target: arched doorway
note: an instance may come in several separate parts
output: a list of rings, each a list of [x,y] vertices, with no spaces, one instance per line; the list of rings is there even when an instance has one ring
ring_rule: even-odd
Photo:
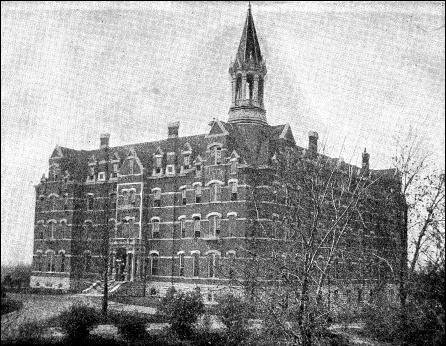
[[[115,265],[116,269],[116,275],[115,280],[118,281],[124,281],[125,279],[125,273],[127,257],[127,253],[125,248],[118,248],[116,252],[116,261]]]

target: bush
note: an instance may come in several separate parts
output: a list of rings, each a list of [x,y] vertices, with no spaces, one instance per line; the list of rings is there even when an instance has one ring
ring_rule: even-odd
[[[227,344],[236,345],[241,343],[248,338],[249,335],[247,327],[249,312],[249,305],[240,298],[231,294],[227,294],[218,298],[217,314],[227,329],[226,331],[228,342]]]
[[[21,301],[16,300],[5,297],[6,298],[1,298],[1,315],[9,313],[17,310],[21,308],[22,308],[23,304]]]
[[[146,328],[147,320],[144,318],[135,314],[119,312],[111,315],[109,319],[113,322],[118,329],[119,334],[126,339],[130,341],[134,341],[139,339],[143,339],[146,335]]]
[[[61,313],[60,318],[60,325],[62,328],[68,335],[71,339],[76,340],[87,337],[91,329],[97,325],[100,321],[100,314],[93,308],[85,305],[79,304],[75,304],[65,311]]]
[[[172,286],[168,291],[165,297],[161,301],[158,307],[158,313],[165,315],[168,321],[171,325],[171,329],[182,339],[191,337],[194,330],[194,325],[199,317],[205,312],[204,305],[202,298],[199,292],[189,292],[185,293],[180,291],[177,292]]]
[[[21,344],[39,344],[43,343],[43,337],[42,339],[44,328],[45,330],[46,325],[40,321],[33,321],[24,323],[19,327],[17,336],[16,340]]]

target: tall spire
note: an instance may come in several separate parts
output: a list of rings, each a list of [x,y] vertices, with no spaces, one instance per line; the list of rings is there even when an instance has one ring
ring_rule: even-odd
[[[229,114],[229,122],[236,123],[259,123],[266,124],[266,117],[263,102],[264,77],[266,74],[266,67],[262,56],[251,10],[251,4],[249,3],[246,19],[235,60],[231,65],[229,72],[232,78],[232,102]]]

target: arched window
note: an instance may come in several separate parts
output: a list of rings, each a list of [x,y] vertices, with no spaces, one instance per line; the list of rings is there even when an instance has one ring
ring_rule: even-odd
[[[197,184],[196,186],[195,184],[195,203],[201,203],[202,189],[201,184]]]
[[[181,218],[179,221],[180,225],[180,232],[181,238],[185,238],[186,236],[186,231],[185,218]]]
[[[47,272],[55,272],[55,259],[54,252],[52,251],[48,251],[47,254]]]
[[[155,218],[156,219],[152,219],[152,238],[160,238],[160,220]]]
[[[194,253],[193,256],[193,275],[194,277],[198,277],[199,275],[199,255],[198,253]]]
[[[67,238],[67,234],[65,233],[67,233],[66,229],[67,227],[66,222],[65,220],[61,220],[60,223],[60,232],[59,237],[60,239],[64,239]]]
[[[218,237],[220,234],[220,217],[216,215],[214,215],[209,217],[209,221],[210,231],[209,236],[212,237]]]
[[[216,165],[221,164],[222,160],[222,151],[221,147],[217,146],[215,146],[214,149],[214,157],[215,161],[214,162]]]
[[[110,196],[110,209],[115,210],[116,208],[116,203],[117,199],[116,198],[116,193],[111,193]]]
[[[235,275],[235,260],[236,254],[235,256],[235,251],[231,251],[227,253],[228,259],[228,275],[230,279],[234,279]]]
[[[234,213],[228,213],[228,236],[230,237],[235,236],[236,232],[236,214]]]
[[[210,193],[210,201],[213,202],[219,201],[221,197],[221,187],[219,183],[213,183],[215,184],[211,184]]]
[[[235,201],[237,200],[238,190],[238,186],[237,181],[234,181],[230,183],[231,189],[231,201]]]
[[[242,79],[241,75],[238,75],[236,81],[236,100],[241,100],[242,94],[242,90],[241,92],[242,86]]]
[[[87,195],[87,210],[93,210],[94,208],[94,196],[92,194],[88,194],[90,195]]]
[[[50,221],[48,225],[48,237],[51,241],[52,240],[55,238],[56,225],[54,221]]]
[[[40,252],[37,253],[36,261],[36,265],[37,271],[42,271],[43,263],[42,253]]]
[[[84,271],[86,272],[90,272],[91,270],[91,253],[89,251],[85,251],[87,252],[84,252],[83,265],[84,263]]]
[[[185,262],[185,255],[184,253],[180,253],[179,256],[179,276],[184,276]]]
[[[135,206],[136,202],[136,192],[133,188],[131,191],[130,189],[130,204],[134,206]]]
[[[154,207],[160,207],[161,205],[161,189],[155,189],[157,190],[153,190],[154,194]]]
[[[56,208],[56,199],[55,195],[52,195],[50,198],[50,208],[53,212]]]
[[[159,255],[155,253],[154,253],[152,254],[151,255],[151,275],[158,275],[159,261]]]
[[[214,277],[216,276],[216,255],[215,253],[211,253],[208,258],[209,260],[209,264],[208,271],[209,277],[213,278]]]
[[[181,194],[182,204],[185,205],[187,204],[187,194],[186,187],[185,187],[181,189]]]
[[[199,216],[195,216],[194,219],[194,236],[195,238],[199,238],[201,235],[201,221]]]
[[[65,270],[65,253],[62,251],[59,252],[60,258],[60,272],[64,272]]]

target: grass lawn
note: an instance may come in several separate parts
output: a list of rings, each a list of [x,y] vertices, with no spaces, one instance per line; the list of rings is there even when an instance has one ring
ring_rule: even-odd
[[[124,297],[125,296],[119,297],[113,297],[108,300],[124,304],[135,305],[157,308],[160,300],[159,298],[147,296],[148,297],[128,297],[130,296]]]

